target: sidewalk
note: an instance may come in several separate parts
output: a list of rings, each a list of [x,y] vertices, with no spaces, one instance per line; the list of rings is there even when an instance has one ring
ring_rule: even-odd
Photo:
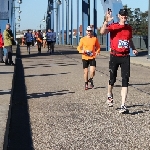
[[[147,58],[148,51],[146,50],[137,49],[139,53],[139,55],[137,56],[131,57],[131,59],[130,59],[132,64],[141,65],[141,66],[150,67],[150,60],[148,59]],[[105,45],[101,45],[101,55],[103,56],[107,56],[108,58],[110,54],[109,51],[105,51]],[[74,49],[76,52],[77,46],[67,45],[64,46],[67,47],[71,49]]]
[[[10,114],[9,110],[11,103],[11,98],[13,83],[14,70],[14,66],[5,66],[5,64],[0,64],[0,86],[1,84],[0,89],[0,150],[4,150],[3,149],[4,140],[6,140],[5,142],[7,142],[7,138],[8,138],[7,136],[8,132],[7,131],[9,127],[9,120]],[[13,51],[15,55],[16,47],[13,47]],[[13,60],[15,63],[15,56],[13,56]],[[3,138],[5,137],[6,139]]]
[[[50,55],[46,53],[47,49],[42,49],[42,53],[39,55],[35,47],[31,49],[31,53],[29,56],[25,47],[21,47],[21,59],[17,59],[17,81],[15,85],[13,101],[14,106],[11,120],[9,136],[9,150],[88,150],[150,150],[150,132],[149,128],[150,102],[149,104],[150,94],[149,90],[150,88],[149,78],[145,77],[149,74],[149,68],[133,65],[131,65],[132,71],[131,75],[128,99],[127,106],[130,111],[129,114],[121,115],[117,112],[121,102],[120,89],[121,82],[120,74],[120,70],[118,70],[118,79],[115,85],[114,92],[115,103],[113,108],[108,108],[106,104],[106,100],[108,76],[108,57],[100,55],[97,59],[97,68],[96,75],[94,79],[95,86],[94,89],[86,91],[84,89],[83,73],[81,57],[75,50],[67,47],[57,46],[55,55]]]

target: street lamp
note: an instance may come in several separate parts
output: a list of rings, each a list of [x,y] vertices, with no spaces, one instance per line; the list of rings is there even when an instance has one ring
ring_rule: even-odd
[[[22,0],[19,0],[18,3],[21,4],[22,4]]]
[[[150,2],[149,0],[149,4],[148,17],[148,55],[147,59],[150,59]]]
[[[19,15],[18,21],[22,21],[21,20]]]
[[[44,17],[42,21],[45,22],[46,21],[45,18],[45,14]]]
[[[62,3],[60,2],[62,1],[58,0],[57,3],[59,5]]]

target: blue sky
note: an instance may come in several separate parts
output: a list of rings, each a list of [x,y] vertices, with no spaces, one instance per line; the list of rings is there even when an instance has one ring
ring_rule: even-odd
[[[21,9],[22,12],[20,16],[21,16],[20,26],[20,30],[31,28],[29,29],[39,29],[40,24],[42,24],[42,28],[46,27],[45,26],[45,23],[41,21],[44,17],[45,14],[47,10],[47,6],[48,0],[22,0]],[[148,9],[148,0],[122,0],[123,5],[127,4],[128,6],[129,7],[134,9],[135,8],[140,8],[142,12],[143,11],[147,11]],[[97,0],[97,9],[98,7],[97,16],[97,25],[98,27],[102,25],[103,21],[104,13],[103,8],[101,4],[101,0]],[[74,20],[73,25],[75,30],[77,28],[76,25],[76,4],[77,0],[73,0],[74,5],[73,12],[74,12],[73,16]],[[93,20],[92,7],[93,4],[91,3],[91,24],[93,24]],[[17,8],[16,11],[16,22],[18,22],[17,18],[18,18],[19,15],[17,11],[19,10]],[[80,19],[79,23],[82,24],[82,15],[80,15]],[[16,3],[16,8],[18,5],[18,3]],[[80,0],[80,5],[82,1]],[[80,11],[81,9],[81,4],[80,6]],[[61,17],[60,21],[61,23],[61,19],[62,19]],[[91,2],[94,1],[92,0],[91,0]],[[19,29],[18,27],[17,31]],[[61,10],[61,5],[60,8]],[[60,27],[61,29],[61,24]],[[65,12],[64,13],[65,15]],[[64,17],[65,19],[65,16]],[[55,30],[55,27],[54,28]]]

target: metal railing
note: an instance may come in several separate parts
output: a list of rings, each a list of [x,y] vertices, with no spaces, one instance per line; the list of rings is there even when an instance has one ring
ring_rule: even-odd
[[[148,48],[148,36],[139,36],[133,35],[133,40],[134,44],[137,49],[142,49],[147,50]],[[101,45],[106,45],[106,35],[98,35],[97,37]],[[73,45],[76,46],[77,46],[77,43],[76,38],[73,38]],[[61,41],[60,40],[59,43],[61,45],[63,43],[61,42],[63,40],[60,38]],[[71,37],[70,40],[69,45],[71,45]],[[64,43],[66,43],[65,40]]]

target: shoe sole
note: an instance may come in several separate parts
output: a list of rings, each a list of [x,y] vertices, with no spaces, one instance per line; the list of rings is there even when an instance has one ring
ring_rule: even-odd
[[[129,110],[127,109],[123,111],[121,110],[119,110],[119,113],[122,114],[128,114],[129,112]]]

